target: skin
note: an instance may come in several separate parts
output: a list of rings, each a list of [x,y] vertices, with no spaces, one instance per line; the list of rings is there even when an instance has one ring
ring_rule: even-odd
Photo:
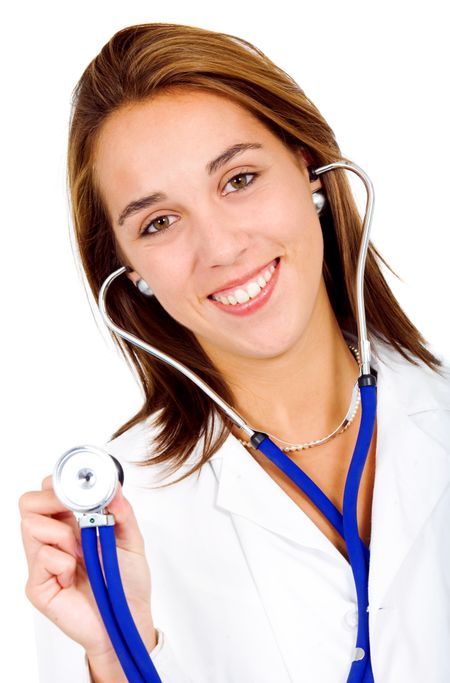
[[[159,301],[172,317],[190,329],[231,385],[235,395],[235,404],[254,426],[263,426],[286,440],[298,441],[331,431],[346,412],[357,371],[331,309],[322,276],[323,243],[320,225],[311,197],[321,180],[310,183],[303,153],[290,150],[245,109],[226,99],[210,93],[181,92],[160,95],[152,100],[119,109],[103,124],[95,150],[95,175],[125,262],[133,268],[132,280],[146,279]],[[257,312],[240,319],[217,308],[207,297],[231,281],[271,261],[280,256],[279,279],[269,302]],[[210,176],[204,166],[226,148],[240,142],[259,142],[263,149],[245,151]],[[165,192],[168,199],[137,212],[119,226],[119,216],[129,202],[157,191]],[[242,190],[243,181],[228,182],[237,174],[260,174]],[[143,235],[143,230],[153,230],[170,223],[170,229]],[[162,215],[166,217],[148,229],[149,223]],[[277,405],[271,404],[277,386]]]
[[[308,441],[331,432],[346,413],[358,369],[335,319],[322,278],[323,245],[321,228],[311,197],[321,180],[310,183],[303,152],[292,151],[243,108],[222,97],[206,93],[184,91],[163,95],[116,111],[101,127],[95,151],[94,171],[125,264],[132,267],[131,279],[145,278],[168,313],[192,331],[233,390],[235,406],[254,428],[270,432],[290,442]],[[126,680],[97,611],[76,545],[81,537],[74,519],[55,496],[50,477],[45,478],[40,491],[26,492],[20,499],[23,541],[29,568],[26,593],[33,605],[85,648],[95,683]],[[132,507],[119,491],[108,508],[115,516],[117,545],[124,586],[135,621],[149,651],[157,644],[150,608],[151,581],[142,538]],[[291,456],[340,509],[349,461],[354,448],[360,419],[359,414],[347,431],[325,445]],[[277,258],[280,258],[274,290],[264,306],[243,317],[232,316],[215,305],[207,296]],[[346,557],[344,542],[301,491],[257,451],[250,451],[257,461]],[[362,539],[369,543],[375,448],[375,436],[363,474],[358,502],[358,522]],[[258,143],[263,148],[246,150],[209,175],[205,165],[230,146],[247,142]],[[159,190],[168,198],[135,212],[122,222],[118,219],[129,203]],[[170,224],[168,231],[142,236],[151,222],[153,228]],[[157,216],[167,216],[156,223]]]

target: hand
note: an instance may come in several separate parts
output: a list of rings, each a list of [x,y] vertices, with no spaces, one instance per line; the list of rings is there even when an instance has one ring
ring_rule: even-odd
[[[85,569],[80,542],[80,531],[74,514],[63,506],[53,491],[52,476],[47,476],[42,483],[42,491],[28,491],[20,497],[19,504],[22,519],[21,528],[23,542],[28,564],[29,575],[25,590],[26,595],[33,605],[59,627],[63,632],[82,646],[91,660],[114,661],[116,657],[96,604]],[[150,570],[145,555],[144,541],[130,503],[124,499],[120,485],[119,490],[107,510],[115,516],[115,533],[120,571],[127,600],[136,625],[149,652],[155,646],[156,634],[153,625],[150,602],[151,588]]]

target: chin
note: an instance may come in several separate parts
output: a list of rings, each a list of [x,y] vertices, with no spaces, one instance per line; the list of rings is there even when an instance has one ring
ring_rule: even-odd
[[[293,351],[299,346],[304,335],[304,330],[293,334],[280,336],[275,330],[250,342],[242,339],[240,344],[236,344],[228,350],[231,355],[263,360],[268,360],[281,357]]]
[[[222,355],[226,363],[226,358],[270,360],[284,356],[302,347],[313,322],[315,308],[310,301],[303,300],[299,297],[286,297],[273,303],[276,305],[264,315],[258,315],[252,320],[248,317],[235,319],[227,316],[226,322],[230,324],[220,327],[208,326],[207,334],[196,335],[198,340],[211,357],[215,357],[218,362]]]

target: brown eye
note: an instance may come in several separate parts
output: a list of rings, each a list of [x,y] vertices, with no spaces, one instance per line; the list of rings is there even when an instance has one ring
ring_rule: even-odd
[[[169,226],[170,224],[168,220],[168,216],[162,216],[158,218],[151,224],[156,228],[159,229],[164,229],[164,228]]]
[[[164,231],[171,227],[174,221],[174,216],[168,215],[161,215],[154,219],[149,223],[145,227],[141,234],[146,235],[152,234]]]
[[[247,182],[247,178],[246,175],[239,175],[232,179],[230,182],[235,189],[241,189],[241,188],[246,186]]]
[[[232,177],[226,184],[225,189],[228,185],[234,188],[229,191],[234,192],[240,190],[245,190],[254,180],[258,174],[254,173],[241,173]]]

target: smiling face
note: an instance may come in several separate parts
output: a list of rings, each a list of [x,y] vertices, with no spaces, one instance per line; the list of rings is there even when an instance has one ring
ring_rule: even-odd
[[[311,197],[321,182],[310,183],[305,163],[300,152],[294,153],[248,111],[227,99],[211,93],[185,91],[158,95],[152,100],[121,108],[105,121],[97,141],[94,163],[96,179],[126,265],[132,266],[134,282],[140,277],[148,282],[159,302],[171,316],[194,333],[200,343],[213,360],[232,357],[267,358],[281,355],[320,329],[320,322],[329,304],[322,278],[323,242],[320,224]]]

